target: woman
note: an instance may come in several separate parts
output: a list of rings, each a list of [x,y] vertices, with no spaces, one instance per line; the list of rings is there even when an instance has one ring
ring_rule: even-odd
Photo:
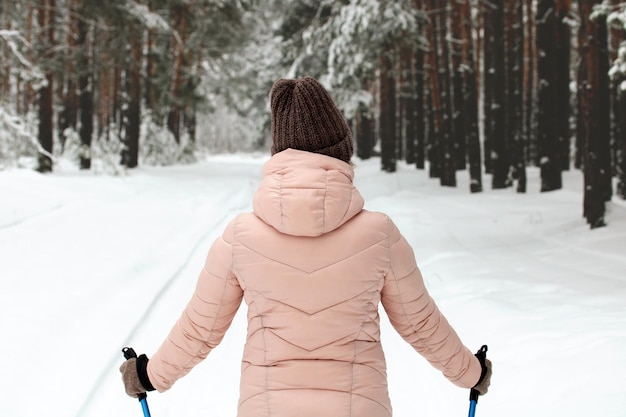
[[[427,292],[411,248],[392,221],[385,214],[365,211],[362,197],[353,185],[354,172],[350,162],[353,152],[352,138],[347,123],[324,87],[313,78],[279,79],[271,90],[272,132],[272,157],[263,167],[263,178],[253,200],[253,213],[242,213],[232,221],[210,249],[193,295],[181,317],[159,349],[149,361],[145,355],[125,362],[120,368],[127,392],[131,397],[152,389],[164,392],[207,356],[221,341],[243,299],[248,306],[248,334],[243,356],[238,417],[345,417],[390,417],[392,410],[387,389],[386,364],[380,340],[378,307],[381,302],[391,322],[400,335],[453,383],[464,388],[474,387],[484,395],[490,383],[491,365],[488,360],[483,363],[465,347]]]

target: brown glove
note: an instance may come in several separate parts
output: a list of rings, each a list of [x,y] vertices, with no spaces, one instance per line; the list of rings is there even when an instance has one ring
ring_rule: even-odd
[[[483,372],[481,373],[481,377],[478,382],[477,385],[472,388],[477,391],[481,395],[486,394],[490,385],[490,381],[492,373],[492,364],[490,360],[485,358],[484,363],[480,363],[483,367]]]
[[[138,398],[140,394],[143,394],[154,389],[148,378],[146,369],[147,369],[148,358],[143,354],[136,358],[131,358],[122,363],[120,370],[125,387],[126,392],[130,397]]]

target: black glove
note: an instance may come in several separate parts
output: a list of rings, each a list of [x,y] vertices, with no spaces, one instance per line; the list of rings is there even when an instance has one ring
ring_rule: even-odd
[[[155,389],[150,382],[147,373],[147,368],[148,360],[147,355],[143,354],[136,358],[132,357],[124,362],[120,367],[120,370],[127,394],[132,397],[137,398],[148,391],[152,391]]]
[[[481,365],[481,375],[477,383],[472,389],[476,391],[480,394],[478,395],[483,395],[487,393],[490,385],[490,381],[492,373],[492,364],[490,360],[486,358],[486,353],[487,349],[484,345],[475,355],[478,359]]]

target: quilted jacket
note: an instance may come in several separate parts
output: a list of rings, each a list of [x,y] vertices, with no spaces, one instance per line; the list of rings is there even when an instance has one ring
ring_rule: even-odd
[[[162,345],[149,361],[147,371],[152,385],[160,392],[165,391],[201,361],[220,343],[243,299],[247,307],[248,331],[242,361],[238,417],[388,417],[393,414],[388,393],[385,359],[381,346],[378,308],[381,303],[393,325],[402,337],[452,382],[467,389],[477,383],[481,370],[479,362],[463,344],[427,292],[411,248],[388,216],[363,209],[364,201],[353,185],[354,169],[347,163],[324,155],[288,149],[273,156],[263,167],[263,178],[254,197],[253,212],[237,216],[210,249],[193,295],[182,315]]]

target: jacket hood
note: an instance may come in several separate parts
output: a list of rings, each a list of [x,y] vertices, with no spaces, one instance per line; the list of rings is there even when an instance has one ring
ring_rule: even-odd
[[[264,166],[262,180],[253,200],[253,211],[260,219],[280,232],[289,235],[315,237],[332,231],[344,224],[362,210],[365,202],[353,184],[354,171],[351,165],[336,158],[310,152],[288,149],[274,155]]]

